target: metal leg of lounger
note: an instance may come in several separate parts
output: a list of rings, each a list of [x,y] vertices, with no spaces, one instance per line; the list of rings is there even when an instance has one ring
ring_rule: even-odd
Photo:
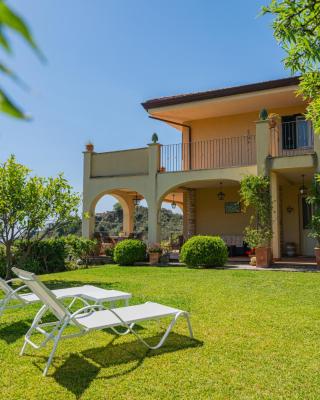
[[[22,356],[30,340],[30,337],[37,326],[39,321],[41,320],[41,318],[48,309],[49,308],[45,305],[43,305],[37,313],[30,328],[27,332],[25,336],[25,340],[24,343],[20,352],[20,356]]]
[[[51,364],[55,353],[60,339],[63,332],[66,326],[68,325],[69,321],[68,319],[61,327],[58,333],[55,337],[53,347],[49,357],[45,368],[43,372],[43,376],[46,376],[49,368]]]
[[[183,312],[178,312],[172,319],[166,331],[156,346],[152,346],[147,343],[141,336],[132,329],[133,324],[129,325],[124,322],[118,315],[114,310],[109,310],[113,312],[127,329],[126,333],[130,332],[136,336],[145,346],[151,350],[155,350],[159,348],[163,345],[172,329],[174,326],[177,320],[180,316],[184,316],[186,318],[189,330],[190,336],[192,339],[193,337],[193,333],[188,313],[181,311]],[[117,331],[116,327],[111,329],[121,336],[121,333]]]

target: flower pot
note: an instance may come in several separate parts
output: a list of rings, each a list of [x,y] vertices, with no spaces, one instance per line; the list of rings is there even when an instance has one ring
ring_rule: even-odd
[[[257,256],[254,255],[250,256],[250,263],[248,263],[252,266],[256,266],[256,257]]]
[[[256,256],[256,266],[259,267],[269,267],[271,264],[272,257],[271,256],[271,248],[269,247],[256,247],[256,252],[255,250]]]
[[[161,253],[157,252],[150,252],[149,255],[149,261],[150,265],[155,265],[159,263],[159,258],[160,260]]]
[[[316,248],[314,249],[316,260],[317,266],[320,266],[320,248]]]
[[[92,143],[88,143],[87,145],[86,143],[86,151],[89,152],[93,152],[94,148],[94,145]]]

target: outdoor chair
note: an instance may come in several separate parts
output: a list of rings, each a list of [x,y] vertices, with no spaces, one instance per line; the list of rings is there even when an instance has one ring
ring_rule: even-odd
[[[191,339],[193,334],[188,312],[151,302],[147,302],[143,304],[104,310],[99,309],[96,305],[88,305],[79,309],[73,313],[62,304],[52,291],[51,291],[39,280],[35,274],[13,267],[13,271],[43,303],[43,305],[36,315],[30,328],[26,334],[24,343],[20,353],[22,356],[28,344],[37,349],[44,347],[48,342],[52,340],[54,344],[42,376],[46,376],[60,339],[70,338],[88,333],[91,331],[109,328],[119,335],[124,335],[130,332],[136,336],[148,349],[158,349],[163,345],[179,317],[183,315],[186,319]],[[133,329],[135,324],[145,321],[162,319],[169,316],[171,320],[165,332],[158,343],[153,346],[149,344]],[[41,319],[49,309],[56,318],[56,322],[41,323]],[[45,335],[44,340],[39,344],[34,343],[31,339],[32,334],[36,332]],[[77,332],[63,335],[64,330],[70,326],[77,328]],[[124,333],[118,330],[119,327],[125,327]],[[51,331],[46,330],[50,327],[52,327]]]
[[[68,307],[71,308],[77,299],[81,300],[87,307],[89,305],[88,301],[93,301],[94,303],[102,308],[102,303],[106,302],[110,302],[112,307],[115,301],[124,300],[127,306],[132,294],[114,290],[107,290],[90,285],[81,286],[58,289],[52,291],[57,298],[61,299],[68,298],[72,298],[72,300]],[[0,300],[0,318],[5,310],[24,307],[34,303],[41,302],[37,295],[32,292],[22,293],[28,286],[24,285],[14,289],[9,284],[19,279],[13,279],[6,281],[0,278],[0,290],[4,291],[5,297]]]

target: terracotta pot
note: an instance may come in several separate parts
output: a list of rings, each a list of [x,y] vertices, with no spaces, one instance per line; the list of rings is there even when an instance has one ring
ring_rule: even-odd
[[[259,267],[269,267],[271,264],[272,257],[271,256],[271,248],[269,247],[256,247],[255,254],[256,252],[256,266]]]
[[[159,263],[159,258],[160,260],[161,253],[157,252],[153,252],[149,253],[149,261],[150,265],[155,265]]]
[[[94,148],[94,145],[92,143],[88,143],[87,145],[86,143],[86,151],[89,152],[93,152]]]
[[[250,257],[250,265],[252,266],[256,266],[256,257],[257,256],[253,255],[251,256]]]
[[[316,248],[314,249],[316,260],[317,266],[320,266],[320,248]]]

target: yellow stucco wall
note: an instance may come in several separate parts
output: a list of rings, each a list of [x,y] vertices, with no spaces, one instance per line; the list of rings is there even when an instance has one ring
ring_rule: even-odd
[[[93,177],[106,176],[116,176],[127,175],[148,174],[148,148],[141,148],[139,149],[133,149],[120,151],[100,153],[93,153],[91,163],[91,174]]]
[[[205,188],[197,189],[196,196],[196,229],[198,234],[214,234],[237,235],[242,235],[245,227],[249,221],[249,214],[242,213],[226,214],[224,208],[225,202],[234,202],[239,201],[239,186],[234,187],[223,187],[223,192],[226,194],[225,201],[218,200],[217,195],[220,188]]]
[[[288,242],[293,242],[297,245],[297,250],[299,253],[300,241],[299,211],[300,210],[299,203],[299,199],[298,195],[299,185],[281,185],[282,211],[282,231],[283,245]],[[293,208],[293,210],[290,214],[286,211],[289,206]]]
[[[241,136],[249,134],[254,135],[255,133],[255,123],[259,118],[259,110],[248,113],[212,118],[184,122],[192,127],[192,141],[196,141],[209,140],[215,137],[230,137]],[[268,113],[276,113],[282,116],[305,112],[305,107],[303,105],[299,106],[282,108],[268,109]],[[188,142],[188,131],[185,127],[183,130],[183,142]]]

